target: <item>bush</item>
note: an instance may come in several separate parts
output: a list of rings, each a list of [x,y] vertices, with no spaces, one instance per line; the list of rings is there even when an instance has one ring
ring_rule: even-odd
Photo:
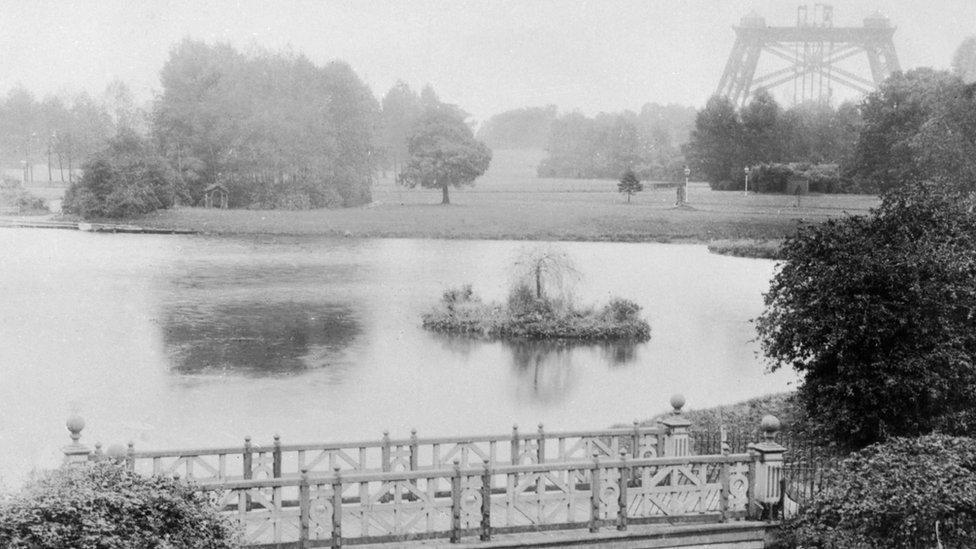
[[[230,526],[201,494],[179,481],[162,477],[144,477],[111,462],[102,462],[87,466],[63,468],[48,472],[25,486],[21,492],[0,505],[0,547],[19,548],[87,548],[110,549],[149,548],[171,549],[181,548],[212,549],[236,547],[235,538]]]
[[[87,219],[96,218],[123,218],[132,217],[172,206],[175,194],[170,171],[164,159],[155,153],[150,143],[131,133],[123,133],[111,140],[107,148],[83,165],[83,177],[69,188],[65,195],[63,209],[67,212],[77,214]]]
[[[16,208],[20,213],[31,212],[43,212],[50,211],[45,200],[24,190],[25,189],[19,187],[8,187],[4,188],[0,187],[0,206]]]
[[[439,307],[422,315],[423,327],[432,331],[495,338],[547,340],[552,339],[600,340],[627,340],[646,341],[650,336],[650,325],[639,317],[640,306],[627,300],[615,299],[598,312],[589,309],[579,310],[561,300],[536,298],[532,290],[524,284],[518,284],[512,289],[506,306],[482,303],[469,286],[445,291]]]
[[[935,547],[937,543],[936,528],[938,524],[939,540],[946,547],[976,547],[976,440],[935,435],[915,439],[898,438],[866,448],[841,462],[826,490],[818,495],[782,528],[782,543],[789,547],[846,547],[901,548]]]
[[[791,367],[803,376],[798,395],[810,417],[827,438],[853,450],[893,436],[916,436],[936,432],[970,436],[976,432],[976,269],[976,195],[950,192],[935,187],[919,186],[888,195],[871,216],[843,218],[805,227],[782,245],[783,260],[765,297],[765,311],[756,322],[763,350],[772,368]]]
[[[603,318],[613,322],[628,322],[639,319],[639,313],[641,309],[639,305],[632,301],[620,298],[614,298],[600,311]]]

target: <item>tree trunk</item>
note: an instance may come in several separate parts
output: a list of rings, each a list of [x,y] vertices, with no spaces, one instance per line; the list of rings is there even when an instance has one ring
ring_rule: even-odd
[[[442,186],[442,200],[441,204],[444,205],[449,205],[450,203],[448,185],[446,185],[446,184]]]
[[[536,298],[540,300],[542,299],[542,294],[541,271],[541,264],[537,264],[535,268],[536,295]]]
[[[627,193],[627,203],[630,203],[631,195],[631,193]]]

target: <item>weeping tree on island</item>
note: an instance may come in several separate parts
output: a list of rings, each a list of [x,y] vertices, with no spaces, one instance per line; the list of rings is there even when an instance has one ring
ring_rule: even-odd
[[[458,108],[440,103],[427,106],[424,113],[417,122],[408,143],[409,158],[398,178],[400,183],[410,187],[420,186],[425,188],[442,189],[442,205],[450,204],[449,187],[473,184],[474,180],[486,172],[492,157],[491,150],[483,143],[475,139],[471,130],[464,121],[465,116]]]
[[[572,260],[566,252],[553,246],[542,245],[521,251],[514,264],[515,281],[517,286],[534,286],[534,298],[538,300],[546,299],[554,293],[566,294],[572,282],[580,278],[580,274]]]

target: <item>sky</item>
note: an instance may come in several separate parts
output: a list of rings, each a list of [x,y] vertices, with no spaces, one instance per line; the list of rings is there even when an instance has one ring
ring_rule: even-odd
[[[714,93],[734,40],[733,25],[752,10],[772,25],[794,25],[799,2],[779,0],[538,0],[529,1],[399,0],[344,1],[116,0],[84,1],[0,0],[0,93],[20,85],[40,96],[84,90],[98,95],[115,78],[127,83],[141,102],[160,92],[158,74],[174,44],[186,37],[213,42],[228,42],[244,51],[259,49],[302,53],[318,64],[338,59],[348,62],[379,98],[399,79],[418,89],[429,82],[444,100],[460,105],[478,121],[511,108],[556,104],[562,112],[576,110],[591,115],[601,111],[638,110],[645,102],[674,103],[699,107]],[[896,27],[895,46],[903,69],[921,66],[948,68],[954,50],[967,36],[976,35],[976,0],[834,0],[834,26],[857,26],[874,11],[885,13]]]

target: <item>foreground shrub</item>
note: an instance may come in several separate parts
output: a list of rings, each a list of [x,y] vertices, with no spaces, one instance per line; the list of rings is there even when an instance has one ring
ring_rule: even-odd
[[[939,541],[947,548],[976,547],[976,440],[935,435],[915,439],[898,438],[866,448],[841,462],[828,489],[820,494],[793,519],[783,526],[782,545],[789,547],[847,548],[852,547],[879,548],[910,548],[935,547]]]
[[[88,549],[171,548],[214,549],[235,547],[234,535],[227,522],[217,514],[206,498],[179,481],[160,477],[144,477],[112,463],[104,462],[87,467],[73,467],[54,470],[27,484],[20,493],[0,505],[0,547],[15,549],[25,548],[67,548]]]
[[[765,311],[756,323],[762,348],[772,368],[790,367],[803,377],[797,396],[825,438],[854,450],[893,436],[917,436],[935,432],[971,436],[976,430],[976,292],[976,195],[927,186],[900,190],[885,197],[882,205],[868,216],[837,219],[805,227],[783,244],[783,260],[765,297]]]

